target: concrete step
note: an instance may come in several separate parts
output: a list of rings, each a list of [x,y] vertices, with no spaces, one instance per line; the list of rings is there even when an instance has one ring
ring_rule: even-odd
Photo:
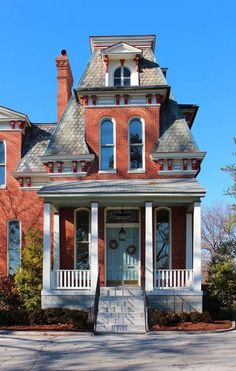
[[[134,319],[145,318],[144,313],[144,311],[137,312],[131,313],[133,312],[102,312],[100,311],[98,315],[103,318],[121,318],[126,319],[124,318],[130,319]]]
[[[144,318],[110,318],[102,317],[100,314],[97,318],[97,325],[132,325],[136,326],[143,325],[144,323]]]
[[[103,287],[104,288],[100,288],[100,295],[113,296],[135,296],[142,295],[143,293],[143,289],[139,288],[132,289],[124,288],[119,289],[115,288],[111,288]]]
[[[100,325],[100,324],[96,326],[96,332],[99,333],[125,333],[129,334],[136,333],[142,333],[142,334],[146,332],[145,326],[143,325],[136,325],[138,326],[132,325],[119,325],[115,324],[111,325],[106,324]]]
[[[100,305],[99,303],[99,312],[117,313],[135,313],[144,312],[144,306],[138,306],[134,307],[126,306],[117,306],[119,305],[114,306],[110,306]]]
[[[135,303],[143,302],[143,295],[136,296],[132,297],[128,296],[114,296],[104,295],[100,295],[100,301],[115,302],[128,302],[132,304],[133,303],[137,304]]]

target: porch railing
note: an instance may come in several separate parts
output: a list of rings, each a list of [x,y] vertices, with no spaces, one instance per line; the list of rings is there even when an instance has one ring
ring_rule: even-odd
[[[90,289],[91,287],[91,271],[89,270],[53,270],[52,273],[52,278],[53,288],[56,289]]]
[[[191,289],[193,288],[193,270],[191,269],[170,269],[168,270],[157,270],[156,273],[155,281],[156,285],[156,288],[161,289],[182,289],[186,288]]]

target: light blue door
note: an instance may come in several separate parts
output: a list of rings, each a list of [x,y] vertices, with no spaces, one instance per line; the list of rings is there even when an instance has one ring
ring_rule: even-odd
[[[107,228],[107,238],[106,236],[107,243],[106,250],[107,284],[108,286],[127,285],[139,285],[139,230],[138,226],[133,228],[125,228],[126,234],[125,241],[119,241],[119,234],[120,228]]]

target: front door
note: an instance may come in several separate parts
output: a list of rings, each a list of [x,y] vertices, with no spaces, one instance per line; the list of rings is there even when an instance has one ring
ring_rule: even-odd
[[[108,286],[129,285],[138,285],[139,283],[139,227],[124,227],[125,231],[125,241],[119,241],[119,234],[120,228],[109,227],[111,228],[107,228],[106,243],[106,248],[107,284]]]

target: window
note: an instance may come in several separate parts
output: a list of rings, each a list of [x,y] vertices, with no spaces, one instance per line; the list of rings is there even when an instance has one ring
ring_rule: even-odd
[[[90,237],[90,218],[89,211],[85,209],[81,209],[76,211],[75,216],[76,233],[75,240],[76,251],[75,252],[75,269],[81,270],[85,270],[90,269],[89,249]]]
[[[5,166],[6,168],[5,163],[5,144],[1,139],[0,142],[0,187],[4,185],[5,185]]]
[[[162,208],[156,210],[156,250],[155,254],[156,258],[156,269],[170,269],[170,212],[168,209]]]
[[[8,274],[13,275],[18,267],[20,266],[21,260],[21,239],[20,222],[17,220],[12,220],[8,222]]]
[[[137,118],[134,118],[129,124],[129,168],[132,169],[143,169],[143,130],[141,121]]]
[[[130,73],[129,69],[123,66],[117,68],[114,73],[114,86],[130,86]]]
[[[113,123],[110,119],[106,119],[101,123],[100,132],[100,141],[101,145],[100,158],[100,170],[114,170],[115,166],[114,165],[114,132]]]

